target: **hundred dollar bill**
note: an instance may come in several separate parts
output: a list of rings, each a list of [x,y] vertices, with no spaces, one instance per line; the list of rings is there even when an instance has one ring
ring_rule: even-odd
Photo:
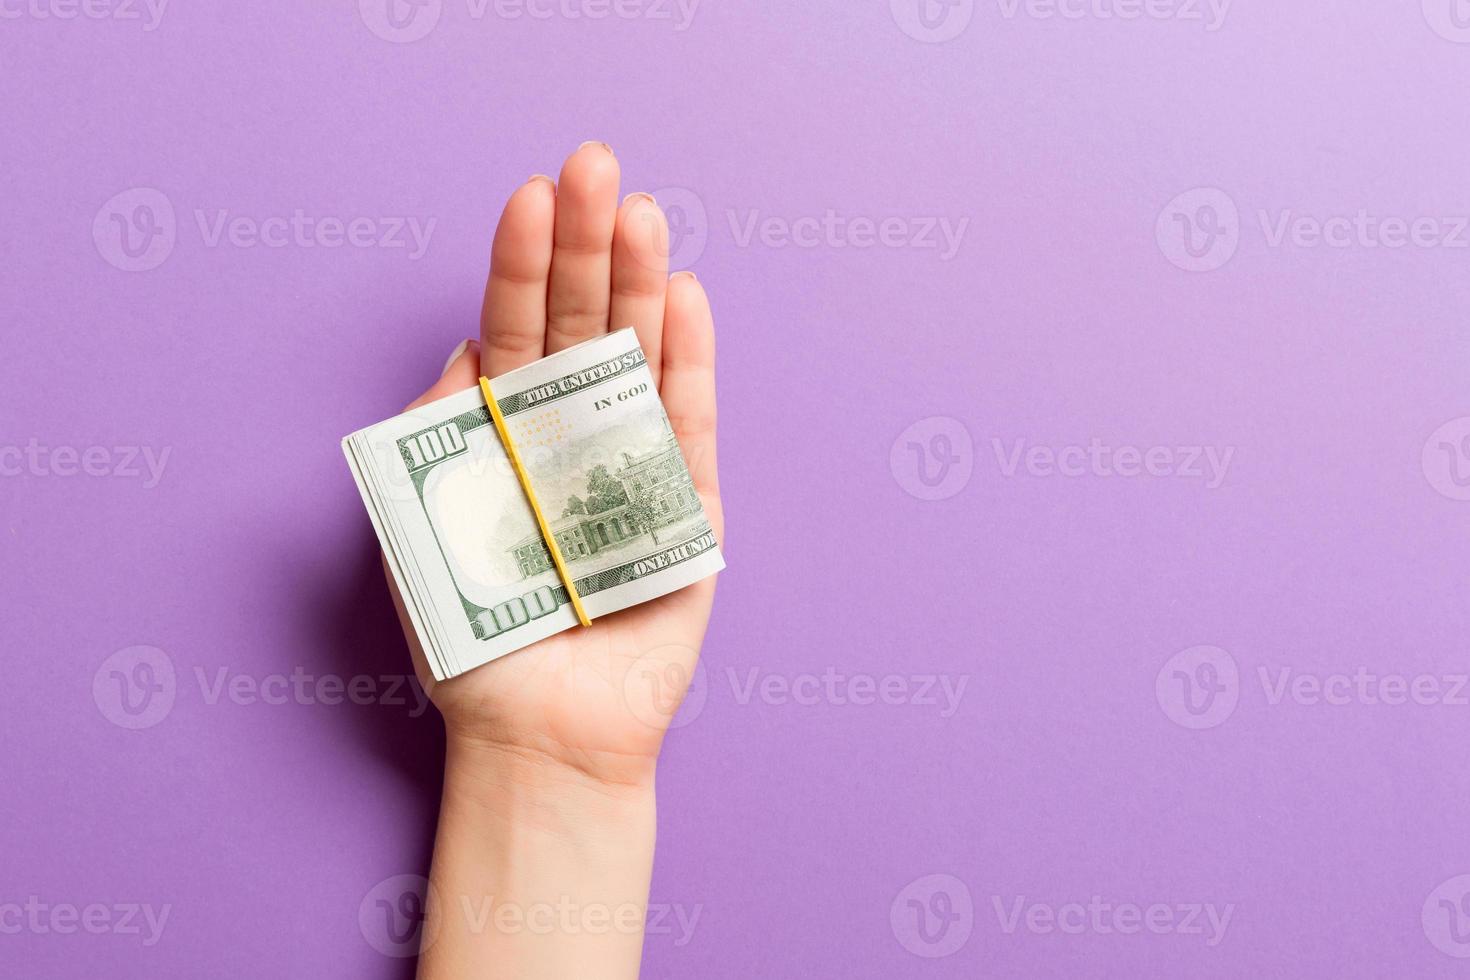
[[[343,440],[344,452],[434,676],[445,680],[579,623],[479,389],[472,388],[354,433]],[[490,385],[585,609],[593,619],[688,586],[724,568],[723,559],[632,328],[598,337],[494,379]]]

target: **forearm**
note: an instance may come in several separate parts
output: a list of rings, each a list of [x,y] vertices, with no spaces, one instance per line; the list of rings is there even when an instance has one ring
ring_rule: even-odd
[[[612,786],[559,764],[452,738],[446,754],[446,777],[435,845],[419,978],[429,980],[578,977],[590,980],[621,980],[638,976],[655,834],[654,785]]]

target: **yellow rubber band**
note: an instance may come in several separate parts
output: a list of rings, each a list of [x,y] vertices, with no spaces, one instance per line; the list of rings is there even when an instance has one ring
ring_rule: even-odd
[[[569,570],[565,563],[554,535],[538,501],[523,463],[490,387],[488,379],[482,376],[479,383],[497,431],[535,517],[557,572],[569,596],[572,606],[580,624],[585,627],[592,624],[583,606]]]

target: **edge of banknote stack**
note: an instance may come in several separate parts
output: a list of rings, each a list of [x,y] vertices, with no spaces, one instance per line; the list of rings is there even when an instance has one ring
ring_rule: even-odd
[[[550,558],[550,550],[479,387],[473,387],[353,433],[342,440],[343,451],[420,645],[436,680],[451,678],[565,629],[580,628],[568,592]],[[632,328],[625,327],[489,380],[508,434],[514,443],[587,615],[594,619],[675,591],[722,570],[724,562]]]

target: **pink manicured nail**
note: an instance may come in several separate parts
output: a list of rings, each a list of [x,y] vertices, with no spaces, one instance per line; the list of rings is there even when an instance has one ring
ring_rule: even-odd
[[[441,372],[441,376],[446,373],[450,368],[464,353],[472,344],[477,344],[473,339],[466,339],[459,344],[448,357]]]

